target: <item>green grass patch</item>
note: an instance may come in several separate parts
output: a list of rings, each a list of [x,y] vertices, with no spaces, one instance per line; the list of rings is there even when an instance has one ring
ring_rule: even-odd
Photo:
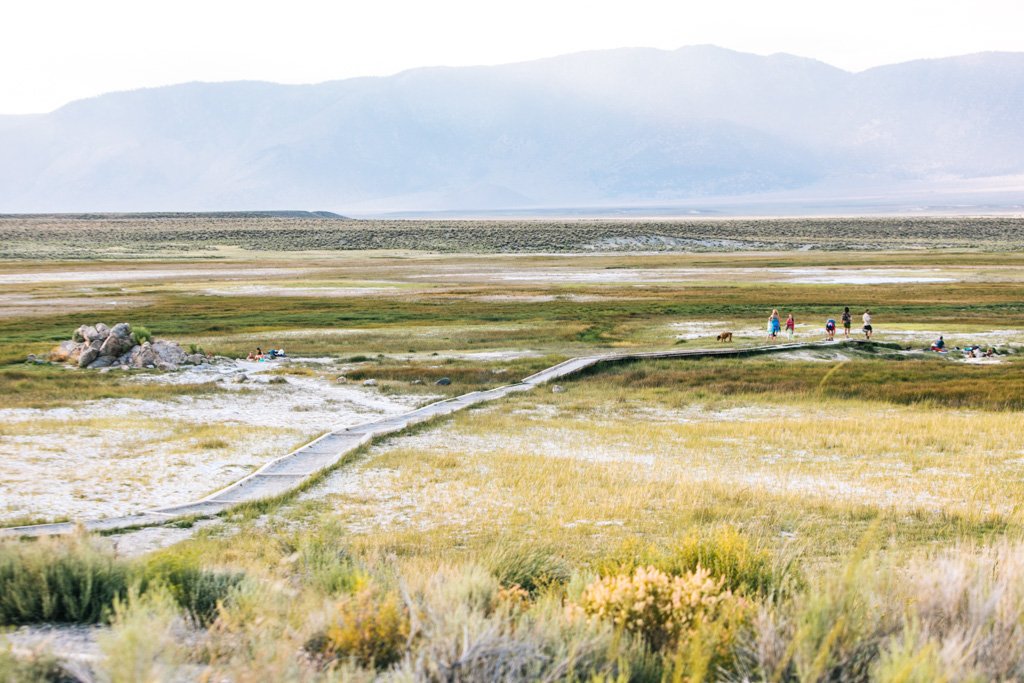
[[[906,359],[859,359],[847,362],[803,362],[779,360],[766,356],[746,359],[712,358],[635,362],[597,368],[574,382],[626,389],[653,389],[685,399],[695,400],[724,396],[729,397],[774,395],[783,400],[815,398],[870,400],[904,405],[926,404],[941,408],[989,410],[1024,410],[1024,362],[1011,362],[990,366],[955,363],[946,358]]]
[[[56,366],[21,365],[9,367],[0,367],[0,408],[48,408],[66,405],[81,401],[105,399],[123,399],[162,400],[182,396],[212,395],[226,390],[213,383],[185,384],[142,383],[125,374],[115,372],[102,374],[91,371],[71,370]]]

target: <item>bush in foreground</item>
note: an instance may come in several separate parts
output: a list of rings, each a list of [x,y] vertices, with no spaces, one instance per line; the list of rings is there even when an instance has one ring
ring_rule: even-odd
[[[132,588],[141,593],[151,590],[166,590],[197,624],[208,625],[217,615],[218,606],[245,577],[240,573],[210,571],[201,567],[195,559],[171,554],[157,555],[148,562],[132,562],[118,558],[101,540],[82,535],[75,535],[67,538],[46,538],[31,542],[13,542],[0,544],[0,625],[19,625],[37,623],[63,623],[94,624],[108,621],[115,602],[125,600]]]
[[[323,658],[350,660],[361,666],[376,669],[383,669],[397,662],[403,654],[409,638],[410,626],[408,612],[395,593],[383,593],[371,584],[351,595],[346,595],[338,602],[336,615],[333,623],[307,643],[306,650]]]
[[[70,539],[44,539],[31,543],[8,543],[0,545],[0,624],[15,625],[34,623],[97,623],[104,619],[115,599],[124,598],[132,579],[132,573],[128,564],[119,561],[89,538],[77,536]]]

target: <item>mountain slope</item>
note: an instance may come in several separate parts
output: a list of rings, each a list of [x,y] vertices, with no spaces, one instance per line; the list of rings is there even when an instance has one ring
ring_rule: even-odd
[[[300,87],[251,82],[185,85],[112,94],[73,103],[47,115],[0,118],[0,212],[279,209],[461,209],[642,203],[793,190],[825,183],[838,187],[1018,174],[1024,172],[1024,54],[994,53],[907,63],[851,74],[812,60],[785,55],[762,57],[702,45],[673,51],[630,49],[584,53],[496,67],[418,69],[386,78],[354,79]]]

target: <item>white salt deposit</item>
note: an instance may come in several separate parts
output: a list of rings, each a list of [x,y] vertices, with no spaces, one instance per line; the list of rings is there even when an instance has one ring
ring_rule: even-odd
[[[101,399],[50,409],[0,409],[0,450],[9,455],[0,459],[0,521],[20,516],[85,518],[110,516],[199,498],[240,478],[269,460],[326,431],[403,413],[430,397],[418,396],[385,396],[359,386],[337,385],[316,377],[288,376],[285,384],[270,383],[268,377],[254,373],[245,384],[223,383],[225,391],[207,395],[183,396],[165,400]],[[175,373],[140,375],[135,380],[198,383],[238,375],[244,368],[214,366]],[[189,431],[203,425],[224,425],[223,438],[206,436],[222,443],[195,443],[188,440]],[[48,425],[42,432],[32,424]]]

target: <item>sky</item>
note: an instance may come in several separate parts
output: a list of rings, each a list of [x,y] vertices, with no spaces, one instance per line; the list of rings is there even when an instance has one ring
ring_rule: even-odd
[[[312,83],[358,76],[382,76],[421,66],[499,64],[588,50],[628,47],[674,48],[705,43],[761,55],[782,52],[813,58],[852,71],[903,61],[993,50],[1024,51],[1024,0],[563,0],[173,0],[12,0],[0,2],[0,115],[49,112],[70,101],[109,92],[193,81],[261,80],[285,83]]]

